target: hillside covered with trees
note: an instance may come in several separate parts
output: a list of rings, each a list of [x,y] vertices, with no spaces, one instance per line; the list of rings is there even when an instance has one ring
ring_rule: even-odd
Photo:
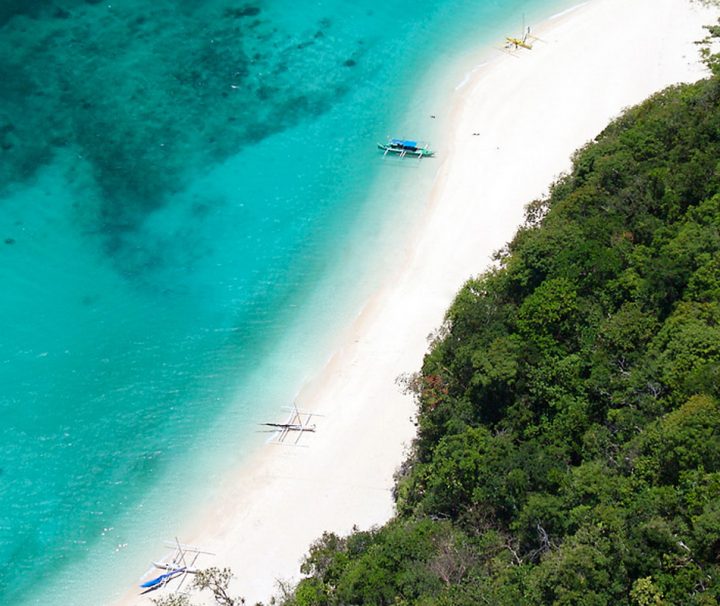
[[[302,570],[310,576],[301,582],[287,606],[374,605],[468,606],[483,605],[711,605],[720,601],[720,87],[717,73],[709,80],[666,90],[624,114],[575,156],[572,171],[554,185],[548,198],[528,205],[526,221],[510,244],[498,254],[496,268],[468,282],[456,298],[418,376],[410,382],[418,400],[418,435],[412,454],[396,480],[397,518],[381,528],[343,538],[328,533],[313,546]]]

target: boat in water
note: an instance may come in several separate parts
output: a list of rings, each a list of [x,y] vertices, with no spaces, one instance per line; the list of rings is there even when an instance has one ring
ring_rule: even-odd
[[[386,143],[377,143],[379,149],[384,151],[384,157],[390,154],[395,154],[402,158],[409,155],[420,159],[424,157],[433,157],[435,152],[429,149],[428,145],[417,141],[394,138],[390,138]]]

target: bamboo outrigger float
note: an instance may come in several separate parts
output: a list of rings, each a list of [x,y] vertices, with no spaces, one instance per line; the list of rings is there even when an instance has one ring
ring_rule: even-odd
[[[402,158],[409,155],[420,159],[424,157],[433,157],[435,152],[429,149],[428,145],[417,141],[395,138],[389,138],[387,143],[377,143],[379,149],[384,151],[383,158],[389,154],[393,154]]]

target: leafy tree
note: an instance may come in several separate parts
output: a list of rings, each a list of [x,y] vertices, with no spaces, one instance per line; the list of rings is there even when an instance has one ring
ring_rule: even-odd
[[[229,584],[233,576],[232,571],[228,568],[221,569],[214,567],[201,570],[194,574],[192,587],[200,591],[208,590],[212,593],[215,603],[219,606],[239,606],[246,603],[243,597],[231,598],[229,592]],[[160,598],[153,599],[153,603],[157,606],[192,606],[190,598],[184,594],[171,594]]]

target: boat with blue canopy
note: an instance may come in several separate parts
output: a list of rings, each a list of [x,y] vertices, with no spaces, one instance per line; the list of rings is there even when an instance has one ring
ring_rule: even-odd
[[[379,149],[384,151],[384,157],[391,153],[402,158],[409,155],[420,159],[424,157],[430,157],[434,156],[434,151],[430,150],[428,144],[412,140],[396,138],[389,138],[386,143],[377,143]]]

